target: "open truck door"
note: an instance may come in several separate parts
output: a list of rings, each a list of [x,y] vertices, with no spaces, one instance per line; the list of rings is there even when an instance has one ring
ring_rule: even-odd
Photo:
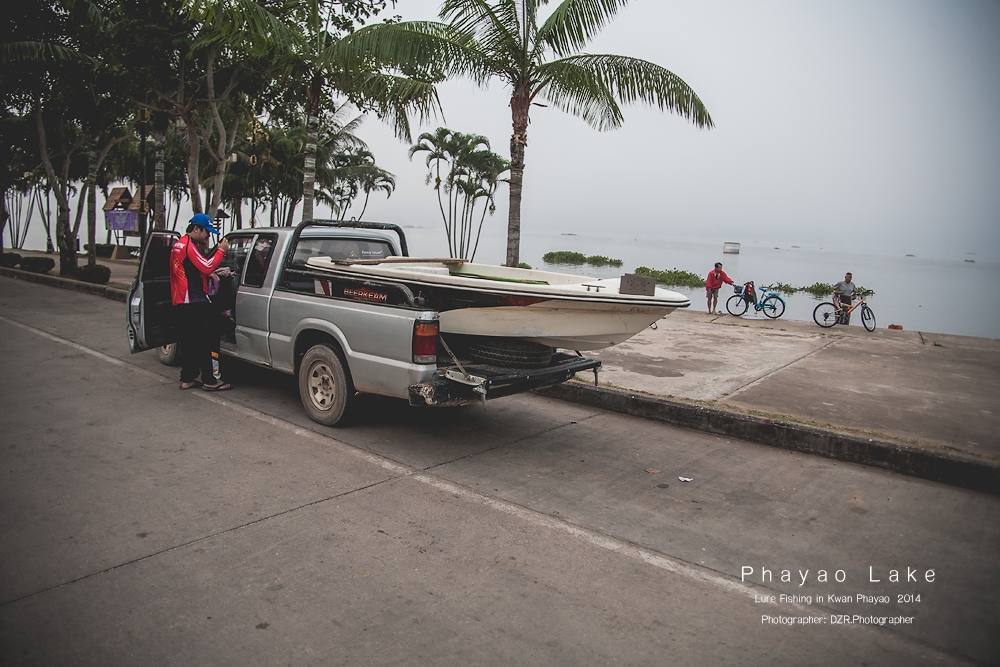
[[[127,329],[130,351],[134,353],[166,345],[176,340],[171,314],[172,309],[169,277],[171,249],[180,236],[176,231],[155,231],[150,233],[141,257],[138,274],[129,291],[127,303]]]

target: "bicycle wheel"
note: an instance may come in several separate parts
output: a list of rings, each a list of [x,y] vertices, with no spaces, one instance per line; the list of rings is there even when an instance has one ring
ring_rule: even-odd
[[[743,315],[746,311],[748,306],[746,301],[741,295],[733,295],[726,301],[726,309],[731,315],[739,317]]]
[[[816,306],[813,313],[813,318],[817,325],[826,328],[834,326],[838,320],[838,311],[832,302],[823,302]]]
[[[777,319],[782,315],[785,309],[785,303],[780,297],[774,296],[766,297],[761,304],[764,315],[772,319]]]
[[[870,332],[876,328],[876,320],[873,312],[867,305],[863,305],[861,309],[861,315],[862,323],[865,329]]]

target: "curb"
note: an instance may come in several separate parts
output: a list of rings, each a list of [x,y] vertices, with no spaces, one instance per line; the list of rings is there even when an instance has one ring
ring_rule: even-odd
[[[652,397],[615,389],[595,387],[571,381],[534,391],[540,395],[598,407],[607,410],[660,421],[715,434],[734,437],[784,449],[822,456],[833,459],[877,467],[904,474],[1000,496],[1000,466],[963,455],[924,450],[918,447],[850,435],[775,419],[771,419],[668,399]]]
[[[533,391],[539,395],[579,403],[634,416],[662,421],[674,425],[828,458],[877,467],[904,474],[1000,496],[1000,466],[958,454],[924,450],[918,447],[850,435],[775,419],[771,419],[668,399],[647,396],[616,389],[596,387],[572,381]],[[61,288],[88,293],[122,302],[127,300],[127,291],[120,288],[0,267],[0,275]]]
[[[0,275],[30,282],[87,293],[122,302],[126,302],[128,291],[116,287],[86,282],[64,277],[35,273],[0,266]]]

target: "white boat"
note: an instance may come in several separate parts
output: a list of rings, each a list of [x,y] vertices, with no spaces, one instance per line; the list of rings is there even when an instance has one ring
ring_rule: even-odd
[[[723,242],[723,254],[739,254],[741,247],[741,243],[737,242]]]
[[[307,260],[308,267],[345,279],[363,282],[367,285],[382,283],[401,285],[413,295],[415,303],[433,308],[440,313],[440,331],[445,334],[521,339],[551,347],[575,350],[596,350],[623,342],[678,308],[687,308],[691,302],[684,295],[657,287],[649,294],[620,293],[621,278],[595,279],[577,275],[472,263],[457,259],[399,257],[353,260],[334,260],[328,257],[314,257]],[[317,290],[329,293],[331,285],[317,279]],[[378,290],[369,290],[371,300],[380,298]]]

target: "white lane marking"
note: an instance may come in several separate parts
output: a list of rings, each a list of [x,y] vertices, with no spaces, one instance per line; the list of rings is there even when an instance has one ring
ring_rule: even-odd
[[[93,349],[81,345],[62,337],[49,333],[45,331],[2,316],[0,316],[1,321],[23,329],[47,339],[67,346],[116,366],[129,369],[143,375],[165,383],[172,380],[161,375]]]
[[[322,435],[287,421],[235,403],[216,394],[200,392],[197,396],[303,438],[334,447],[341,452],[359,458],[401,477],[406,477],[440,491],[485,506],[539,527],[563,533],[603,550],[645,563],[660,570],[681,576],[693,581],[707,584],[723,591],[751,597],[756,593],[774,593],[770,589],[748,585],[705,566],[693,564],[575,524],[511,502],[491,497],[444,479],[433,476],[419,469],[361,449],[329,436]],[[0,321],[6,322],[109,363],[167,382],[172,382],[158,374],[34,327],[0,316]],[[894,638],[942,661],[967,660],[959,656],[952,655],[880,626],[848,624],[843,627],[877,636],[885,629]],[[820,618],[829,617],[829,610],[788,602],[773,605],[794,611],[800,615]]]

